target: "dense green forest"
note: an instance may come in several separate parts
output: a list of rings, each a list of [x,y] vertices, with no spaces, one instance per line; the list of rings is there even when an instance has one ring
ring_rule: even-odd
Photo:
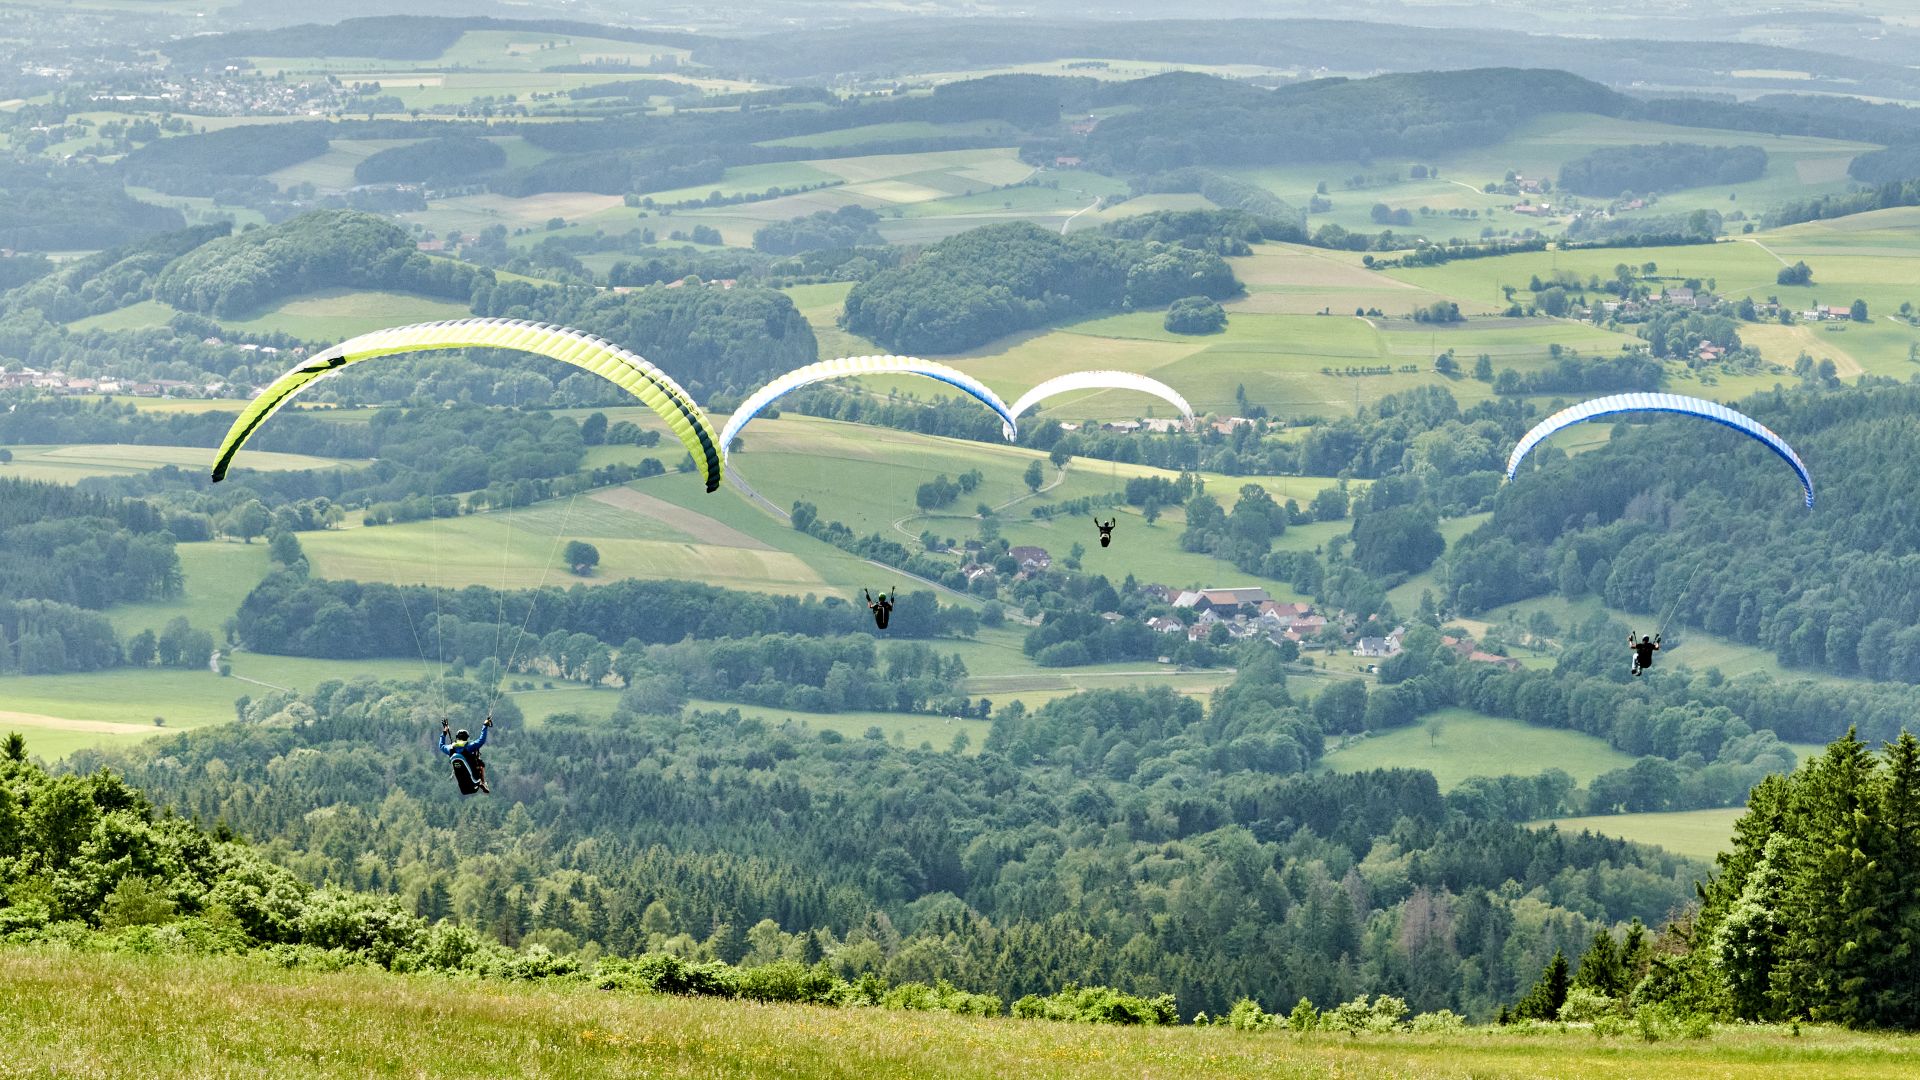
[[[1561,71],[1499,70],[1394,75],[1364,80],[1317,80],[1271,91],[1183,72],[1114,85],[1113,102],[1141,107],[1103,121],[1087,137],[1087,149],[1096,159],[1128,171],[1156,172],[1189,165],[1245,165],[1300,161],[1352,161],[1387,155],[1417,157],[1459,147],[1490,144],[1507,136],[1520,121],[1545,112],[1617,113],[1623,107],[1616,93]]]
[[[1582,195],[1610,198],[1627,193],[1656,193],[1684,188],[1733,184],[1754,180],[1764,174],[1768,160],[1766,152],[1757,146],[1722,147],[1680,143],[1604,147],[1567,162],[1560,169],[1558,187]]]
[[[1719,433],[1693,431],[1698,425],[1665,422],[1625,430],[1596,453],[1553,462],[1525,477],[1497,504],[1492,522],[1460,542],[1449,556],[1449,590],[1461,609],[1469,612],[1553,590],[1570,597],[1598,595],[1620,610],[1650,614],[1658,597],[1677,597],[1671,625],[1696,627],[1769,649],[1788,665],[1911,683],[1920,681],[1920,611],[1906,582],[1920,563],[1920,537],[1901,500],[1885,496],[1910,486],[1913,416],[1920,389],[1879,382],[1835,393],[1764,395],[1741,405],[1789,439],[1816,466],[1822,509],[1817,515],[1803,510],[1777,460],[1727,435],[1724,452],[1673,454],[1676,440],[1721,439]]]
[[[374,214],[355,211],[316,211],[277,225],[210,240],[170,263],[153,278],[153,296],[183,310],[219,316],[241,316],[279,299],[325,287],[383,288],[465,300],[492,276],[469,266],[420,254],[405,230]]]
[[[354,179],[362,184],[407,183],[438,185],[471,184],[478,175],[502,167],[506,161],[505,151],[495,142],[469,136],[444,136],[382,150],[359,162],[354,169]]]
[[[71,373],[264,385],[287,367],[260,345],[283,351],[303,343],[289,335],[239,333],[197,314],[244,317],[281,299],[325,286],[393,290],[463,300],[476,315],[521,318],[570,325],[635,348],[700,396],[724,389],[740,390],[818,358],[813,332],[787,295],[768,288],[648,288],[626,293],[499,279],[487,268],[419,253],[407,232],[375,215],[357,211],[314,211],[275,225],[233,233],[222,223],[168,233],[85,257],[0,296],[0,348],[35,365],[63,366]],[[606,381],[560,364],[502,354],[480,359],[489,369],[438,355],[396,358],[352,372],[309,395],[319,401],[406,400],[438,392],[441,400],[511,405],[594,405],[628,401]],[[160,329],[75,333],[60,324],[146,299],[161,299],[184,309]],[[648,275],[643,284],[679,280],[687,269],[725,269],[668,254],[626,265],[628,278]]]
[[[185,222],[178,210],[141,201],[129,196],[117,181],[95,169],[79,166],[54,166],[25,161],[8,161],[0,165],[0,247],[28,251],[71,250],[119,244],[134,238],[180,228]]]
[[[1734,840],[1692,923],[1689,962],[1676,973],[1675,990],[1749,1021],[1808,1016],[1860,1027],[1911,1029],[1920,1025],[1920,1000],[1909,961],[1920,943],[1920,742],[1905,731],[1879,755],[1849,734],[1792,776],[1771,776],[1756,786]]]
[[[854,204],[831,211],[819,211],[807,216],[769,224],[755,231],[752,242],[756,250],[779,255],[797,254],[805,251],[866,246],[884,246],[885,241],[874,227],[881,218],[873,211]]]
[[[1412,1006],[1488,1015],[1519,994],[1557,949],[1578,950],[1600,925],[1658,919],[1683,899],[1695,866],[1610,840],[1535,832],[1451,810],[1426,774],[1304,775],[1273,748],[1315,724],[1268,665],[1249,663],[1202,717],[1164,691],[1095,693],[1000,717],[980,754],[891,746],[877,731],[860,740],[716,713],[633,718],[624,729],[503,730],[495,737],[496,800],[460,804],[420,743],[436,716],[477,717],[488,695],[462,679],[412,688],[330,683],[307,699],[278,694],[244,704],[242,725],[187,735],[158,756],[121,759],[129,780],[188,812],[270,840],[263,849],[313,881],[392,890],[416,913],[454,916],[504,941],[568,951],[587,941],[617,953],[652,948],[739,962],[765,934],[850,971],[873,970],[894,981],[943,979],[1009,1000],[1072,980],[1177,996],[1181,1013],[1223,1010],[1238,998],[1344,1000],[1365,989],[1403,988]],[[458,828],[461,853],[422,837]]]
[[[881,272],[857,285],[846,299],[843,323],[848,329],[901,352],[948,353],[976,346],[1010,332],[1071,315],[1162,306],[1187,295],[1227,298],[1243,290],[1220,256],[1186,247],[1084,234],[1065,237],[1025,222],[978,228],[929,246],[909,267]]]

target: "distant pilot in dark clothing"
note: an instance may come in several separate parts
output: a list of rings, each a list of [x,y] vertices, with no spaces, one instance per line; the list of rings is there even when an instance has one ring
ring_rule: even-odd
[[[1637,677],[1645,670],[1651,667],[1655,652],[1661,649],[1661,635],[1657,634],[1650,638],[1642,636],[1636,640],[1633,635],[1629,633],[1629,644],[1633,655],[1632,674]]]

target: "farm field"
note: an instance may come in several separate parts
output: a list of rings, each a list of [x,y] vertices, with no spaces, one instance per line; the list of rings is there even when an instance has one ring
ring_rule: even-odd
[[[667,1078],[778,1074],[803,1079],[903,1075],[951,1078],[1009,1076],[1078,1080],[1116,1076],[1218,1078],[1341,1076],[1357,1080],[1412,1076],[1555,1077],[1564,1080],[1677,1080],[1708,1075],[1733,1080],[1811,1077],[1864,1080],[1911,1072],[1920,1050],[1911,1038],[1850,1032],[1823,1026],[1722,1028],[1701,1040],[1597,1039],[1586,1031],[1517,1034],[1479,1028],[1448,1035],[1297,1036],[1213,1028],[1083,1025],[906,1011],[749,1004],[712,999],[609,993],[581,984],[466,982],[365,970],[325,973],[246,958],[149,956],[16,947],[0,953],[0,993],[15,1003],[5,1027],[18,1067],[37,1074],[146,1075],[166,1071],[298,1072],[303,1078],[354,1077],[393,1070],[402,1062],[420,1076],[465,1076],[478,1046],[505,1075],[567,1077],[639,1074]],[[516,1036],[512,1048],[489,1041],[507,1030]]]
[[[250,544],[213,541],[176,544],[175,550],[184,576],[182,593],[176,597],[136,604],[115,605],[106,612],[116,632],[126,637],[148,628],[158,633],[168,620],[184,616],[192,626],[211,632],[219,640],[223,623],[237,612],[242,601],[270,570],[266,542]]]
[[[695,581],[727,587],[799,594],[827,591],[827,579],[806,560],[725,525],[703,513],[656,500],[650,493],[690,481],[674,475],[645,488],[617,488],[513,511],[377,527],[360,527],[304,535],[302,544],[318,576],[458,587],[469,585],[515,588],[603,583],[627,577]],[[596,574],[581,579],[557,563],[561,542],[582,538],[599,548],[602,558]],[[732,492],[712,498],[715,503],[740,501]]]
[[[1677,854],[1707,861],[1730,846],[1734,824],[1745,811],[1742,807],[1685,811],[1625,814],[1556,819],[1550,822],[1534,822],[1536,826],[1553,825],[1564,833],[1592,832],[1661,847]]]
[[[1545,114],[1524,122],[1511,137],[1491,146],[1471,148],[1429,160],[1379,160],[1368,165],[1324,164],[1234,170],[1235,174],[1260,185],[1302,210],[1323,181],[1333,209],[1309,217],[1309,228],[1332,224],[1357,232],[1378,232],[1370,212],[1377,203],[1413,214],[1413,225],[1396,227],[1396,232],[1431,240],[1476,239],[1484,227],[1516,230],[1538,225],[1536,220],[1509,212],[1517,197],[1483,191],[1484,184],[1502,181],[1509,172],[1557,181],[1562,164],[1604,147],[1672,142],[1727,146],[1756,145],[1769,153],[1768,170],[1758,180],[1672,192],[1661,196],[1643,215],[1684,213],[1696,209],[1745,210],[1750,217],[1785,201],[1847,189],[1846,163],[1871,145],[1834,139],[1770,136],[1752,132],[1705,129],[1585,114]],[[1413,179],[1413,165],[1436,167],[1437,177]],[[1349,177],[1369,177],[1364,187],[1347,187]],[[1454,211],[1478,211],[1478,216],[1449,216]],[[1556,204],[1562,196],[1549,193],[1544,200]],[[1421,214],[1422,206],[1437,212]]]
[[[7,447],[15,457],[12,462],[0,465],[0,477],[68,483],[87,477],[130,475],[170,465],[194,469],[210,469],[216,452],[214,447],[197,447],[109,444],[60,444],[56,445],[15,445]],[[263,471],[288,471],[345,467],[350,461],[289,453],[248,451],[244,466]],[[239,402],[217,402],[226,410],[238,410]]]
[[[871,728],[880,728],[883,738],[900,745],[919,746],[924,743],[945,752],[959,733],[968,736],[968,754],[977,754],[992,726],[989,721],[924,714],[857,711],[816,713],[786,708],[694,699],[687,704],[689,710],[721,711],[736,710],[744,717],[757,719],[774,726],[792,722],[804,729],[835,731],[849,740],[865,738]],[[619,700],[619,691],[609,688],[589,688],[561,683],[558,688],[507,693],[533,727],[563,731],[551,723],[556,715],[570,713],[595,726],[609,719]]]
[[[210,671],[120,668],[90,673],[0,676],[0,732],[18,730],[27,738],[29,753],[52,761],[82,748],[114,745],[233,720],[238,697],[258,697],[275,688],[308,690],[326,680],[364,676],[402,680],[421,678],[426,672],[418,662],[391,660],[321,660],[242,653],[233,656],[233,677],[222,677]],[[151,723],[156,715],[165,719],[164,727]]]
[[[1607,745],[1603,740],[1574,731],[1536,727],[1514,720],[1491,717],[1460,708],[1448,708],[1423,718],[1415,725],[1353,741],[1344,748],[1328,750],[1321,767],[1338,773],[1397,767],[1425,769],[1432,772],[1444,792],[1470,776],[1536,775],[1554,767],[1564,770],[1582,785],[1606,771],[1630,766],[1635,759]],[[1436,740],[1430,735],[1433,720],[1441,721],[1441,732]]]
[[[221,317],[217,321],[233,331],[251,334],[283,333],[308,341],[330,343],[377,329],[406,323],[464,318],[472,314],[468,305],[439,298],[390,291],[329,288],[293,296],[241,317]],[[133,330],[163,327],[179,312],[162,301],[146,300],[115,310],[68,323],[71,330]]]
[[[543,33],[528,29],[505,30],[467,30],[426,66],[481,68],[491,70],[537,72],[544,68],[597,62],[618,65],[644,65],[654,56],[683,60],[689,55],[686,48],[664,44],[635,42],[578,35]],[[249,58],[266,73],[368,70],[391,62],[369,57],[261,57]]]

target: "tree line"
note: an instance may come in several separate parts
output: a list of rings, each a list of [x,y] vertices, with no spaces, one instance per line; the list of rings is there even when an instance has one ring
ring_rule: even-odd
[[[1163,306],[1183,296],[1231,297],[1242,289],[1220,256],[1183,247],[1085,234],[1064,237],[1026,222],[977,228],[931,245],[906,267],[878,272],[856,286],[847,297],[842,323],[847,329],[901,352],[947,353],[973,347],[1010,332],[1072,315]]]
[[[1287,693],[1282,675],[1250,657],[1203,718],[1152,693],[1063,700],[1034,713],[1005,709],[981,753],[890,745],[878,728],[862,739],[702,710],[666,718],[639,717],[624,731],[596,725],[499,730],[494,745],[496,802],[460,804],[424,740],[435,716],[478,719],[489,693],[466,679],[402,688],[361,680],[241,703],[242,722],[167,747],[170,765],[144,750],[114,759],[126,776],[189,815],[219,816],[240,832],[273,838],[307,883],[391,891],[402,911],[456,918],[496,941],[568,954],[590,942],[617,954],[651,949],[738,963],[766,941],[891,981],[947,981],[1007,1000],[1054,993],[1064,981],[1108,985],[1145,997],[1174,994],[1181,1014],[1224,1012],[1240,997],[1345,1001],[1362,992],[1402,993],[1413,1006],[1486,1017],[1518,994],[1556,949],[1576,949],[1601,925],[1659,916],[1683,898],[1693,865],[1606,838],[1561,836],[1458,815],[1424,773],[1300,774],[1316,723]],[[419,840],[460,831],[463,851]],[[1432,938],[1398,932],[1415,911]]]

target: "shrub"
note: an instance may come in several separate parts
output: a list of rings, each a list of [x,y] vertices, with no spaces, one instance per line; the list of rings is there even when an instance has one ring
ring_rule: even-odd
[[[1582,1023],[1592,1022],[1617,1011],[1617,1003],[1608,995],[1583,987],[1575,987],[1568,991],[1566,999],[1558,1011],[1557,1017],[1561,1022]]]
[[[1189,296],[1173,301],[1163,321],[1163,328],[1169,332],[1184,334],[1211,334],[1224,330],[1227,324],[1227,316],[1220,304],[1207,296]]]
[[[944,980],[939,980],[932,987],[916,982],[903,983],[879,996],[878,1003],[884,1008],[918,1011],[943,1011],[961,1015],[996,1016],[1002,1013],[1002,1001],[991,995],[970,993],[960,990]]]
[[[1357,1034],[1362,1032],[1383,1033],[1400,1030],[1408,1010],[1404,999],[1387,995],[1370,1000],[1368,995],[1363,994],[1353,1000],[1335,1007],[1321,1015],[1320,1025],[1323,1029]]]
[[[839,996],[837,980],[824,965],[807,966],[793,961],[781,961],[738,971],[734,980],[735,993],[742,998],[761,1002],[830,1003]]]
[[[1320,1026],[1320,1015],[1309,999],[1303,996],[1290,1013],[1287,1020],[1288,1027],[1295,1032],[1310,1032]]]
[[[1426,1034],[1459,1032],[1465,1028],[1465,1019],[1446,1008],[1435,1012],[1423,1013],[1415,1016],[1411,1023],[1411,1030],[1416,1033]]]
[[[1108,987],[1079,987],[1071,984],[1058,993],[1046,998],[1030,994],[1015,1002],[1012,1012],[1016,1018],[1041,1019],[1086,1023],[1141,1024],[1177,1024],[1178,1016],[1173,995],[1163,994],[1151,999],[1123,993]]]
[[[1276,1017],[1263,1011],[1258,1002],[1251,998],[1241,998],[1233,1006],[1226,1018],[1226,1025],[1236,1030],[1249,1031],[1257,1031],[1273,1026],[1276,1022]]]

